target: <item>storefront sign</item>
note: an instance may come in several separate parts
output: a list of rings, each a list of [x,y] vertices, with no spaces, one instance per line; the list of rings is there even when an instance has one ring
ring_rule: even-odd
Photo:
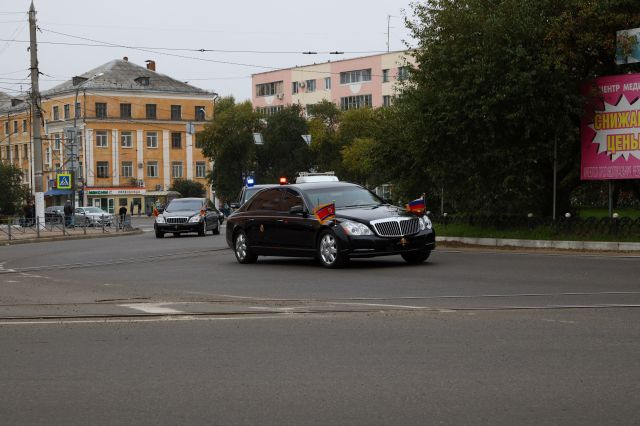
[[[88,196],[109,195],[143,195],[146,193],[146,189],[138,189],[130,188],[132,189],[124,188],[104,188],[96,189],[87,188],[86,192]]]
[[[581,180],[599,180],[640,179],[640,74],[630,74],[625,75],[597,78],[596,83],[601,93],[601,98],[595,102],[589,113],[583,119],[581,127]]]

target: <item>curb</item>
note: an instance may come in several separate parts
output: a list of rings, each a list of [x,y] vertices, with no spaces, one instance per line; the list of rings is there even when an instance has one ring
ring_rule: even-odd
[[[509,239],[497,238],[453,237],[455,236],[437,236],[435,241],[442,242],[454,242],[463,244],[479,246],[498,247],[534,248],[543,249],[581,250],[604,251],[615,251],[619,252],[640,251],[640,243],[618,242],[580,241],[564,241],[542,240]]]
[[[85,235],[60,236],[25,239],[0,241],[0,246],[6,246],[19,244],[38,243],[43,242],[64,241],[69,240],[90,239],[112,237],[133,235],[142,234],[143,232],[141,229],[137,228],[132,231],[125,231],[114,233],[89,234]]]

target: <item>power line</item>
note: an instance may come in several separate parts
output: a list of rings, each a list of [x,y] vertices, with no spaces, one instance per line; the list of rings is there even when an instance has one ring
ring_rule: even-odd
[[[175,57],[213,63],[223,64],[265,69],[271,71],[283,69],[282,67],[277,67],[253,64],[241,63],[217,60],[164,52],[156,50],[151,50],[147,48],[135,47],[114,43],[106,42],[90,38],[63,33],[44,28],[38,27],[42,31],[48,32],[69,37],[122,48],[143,51],[147,53],[158,54],[166,56]],[[296,72],[306,72],[318,74],[337,75],[341,74],[337,72],[297,69]],[[342,54],[345,52],[338,51],[330,52],[332,54]],[[371,76],[382,77],[382,75],[373,75]],[[289,67],[284,69],[294,68],[298,67]]]
[[[200,52],[203,53],[209,52],[216,53],[229,53],[252,54],[305,54],[309,55],[314,54],[375,54],[384,52],[379,50],[371,51],[300,51],[276,50],[243,50],[221,49],[199,48],[177,48],[165,47],[143,46],[127,46],[108,43],[104,42],[100,43],[77,43],[63,42],[41,41],[38,43],[43,44],[70,46],[97,47],[118,48],[142,49],[172,51]],[[28,40],[5,39],[0,39],[0,42],[30,43]],[[46,30],[52,32],[51,30]]]

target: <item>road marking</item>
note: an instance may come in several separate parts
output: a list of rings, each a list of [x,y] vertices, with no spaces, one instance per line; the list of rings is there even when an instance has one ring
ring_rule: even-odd
[[[3,282],[8,283],[19,283],[19,281],[11,280],[6,280]]]
[[[351,303],[337,302],[330,302],[331,304],[338,305],[351,305],[360,306],[383,307],[397,308],[414,309],[431,309],[431,308],[423,306],[402,305],[388,304],[363,303],[355,303],[349,302]]]
[[[165,307],[163,303],[139,303],[137,304],[122,304],[117,306],[128,308],[141,311],[146,313],[155,314],[180,314],[184,312],[170,308]]]

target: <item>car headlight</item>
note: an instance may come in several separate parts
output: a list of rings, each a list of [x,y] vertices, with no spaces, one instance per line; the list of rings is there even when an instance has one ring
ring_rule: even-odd
[[[431,230],[432,228],[432,224],[429,218],[426,215],[420,218],[420,230],[422,231],[426,229]]]
[[[357,236],[364,235],[373,235],[373,234],[369,227],[361,223],[348,220],[341,220],[340,224],[344,230],[348,235],[353,235]]]
[[[165,223],[165,219],[164,217],[159,215],[159,216],[156,217],[156,223],[160,223],[161,224]]]
[[[198,215],[193,216],[189,219],[189,223],[196,223],[200,221],[200,220],[204,217],[198,214]]]

